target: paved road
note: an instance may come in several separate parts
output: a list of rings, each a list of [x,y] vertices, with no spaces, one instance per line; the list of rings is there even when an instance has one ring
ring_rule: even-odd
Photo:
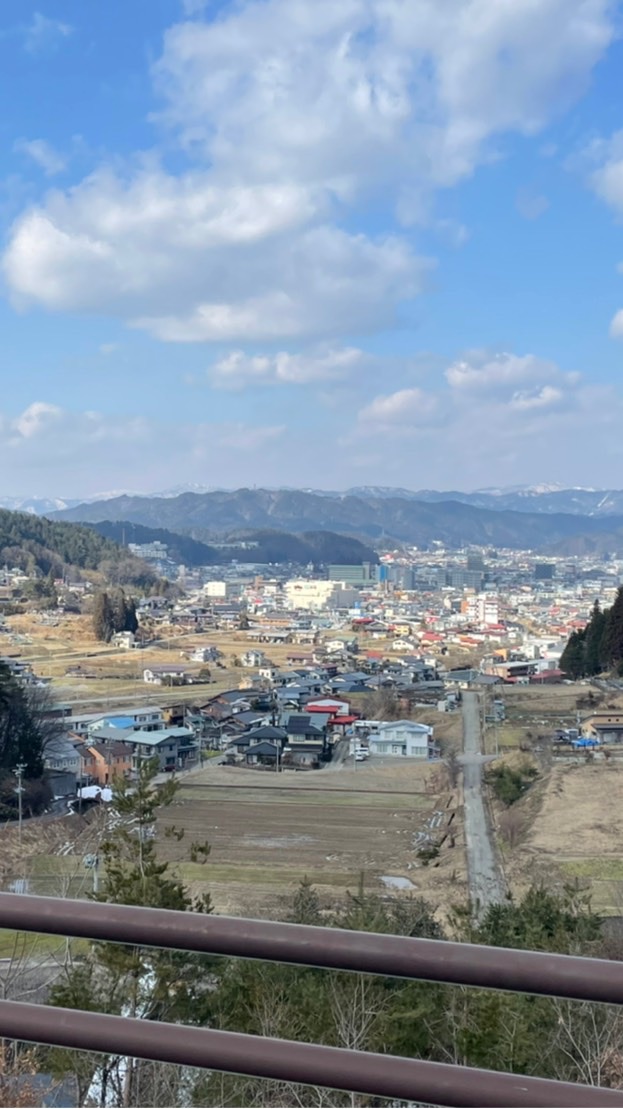
[[[481,728],[480,707],[477,694],[466,691],[463,695],[463,719],[464,751],[461,759],[464,775],[465,830],[470,896],[478,917],[491,904],[504,900],[506,891],[503,879],[497,863],[485,809],[482,787],[482,766],[486,760],[481,751]]]

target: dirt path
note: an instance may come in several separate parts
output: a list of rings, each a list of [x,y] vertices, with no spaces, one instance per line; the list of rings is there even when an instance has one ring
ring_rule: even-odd
[[[502,901],[505,896],[504,882],[495,857],[495,853],[485,809],[482,788],[482,769],[485,758],[481,752],[481,734],[479,702],[477,694],[466,691],[463,695],[463,721],[464,751],[462,759],[464,778],[464,813],[470,896],[477,916],[482,914],[489,905]]]

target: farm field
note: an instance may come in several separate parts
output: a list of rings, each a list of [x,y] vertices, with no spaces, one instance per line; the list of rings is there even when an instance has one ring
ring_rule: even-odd
[[[212,766],[187,778],[173,804],[163,813],[159,826],[172,825],[186,832],[182,842],[159,835],[162,856],[179,864],[181,874],[195,893],[210,892],[218,912],[234,915],[280,917],[289,897],[305,875],[313,882],[326,905],[340,899],[346,889],[355,890],[363,871],[366,888],[378,893],[389,887],[380,878],[399,879],[395,886],[431,900],[443,910],[464,898],[466,892],[462,837],[456,794],[445,788],[441,768],[401,762],[399,766],[366,764],[361,768],[278,775]],[[417,843],[423,844],[427,835],[442,839],[450,819],[456,845],[453,849],[448,836],[438,858],[426,867],[417,859]],[[206,866],[186,862],[187,842],[208,840],[212,850]]]
[[[520,803],[526,815],[528,828],[520,843],[511,853],[507,865],[507,874],[516,893],[534,883],[559,884],[576,880],[590,893],[594,907],[608,915],[623,915],[623,765],[617,760],[608,762],[555,764],[542,782],[533,787],[536,792]]]

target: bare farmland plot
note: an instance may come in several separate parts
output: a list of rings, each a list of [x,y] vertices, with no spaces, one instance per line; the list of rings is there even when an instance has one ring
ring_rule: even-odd
[[[431,791],[431,767],[400,761],[399,765],[367,766],[354,770],[274,774],[211,766],[189,779],[158,824],[162,857],[179,863],[180,872],[194,892],[210,891],[218,911],[243,915],[280,915],[284,897],[293,892],[305,874],[315,884],[326,903],[341,898],[346,888],[355,889],[362,871],[369,889],[382,890],[381,876],[403,878],[409,891],[426,897],[443,909],[465,897],[465,870],[456,793]],[[416,855],[424,831],[438,841],[446,839],[434,864],[423,866]],[[188,841],[207,839],[213,848],[206,866],[185,862]],[[183,828],[186,834],[182,843],[161,834],[167,824]],[[453,836],[447,836],[449,818]]]

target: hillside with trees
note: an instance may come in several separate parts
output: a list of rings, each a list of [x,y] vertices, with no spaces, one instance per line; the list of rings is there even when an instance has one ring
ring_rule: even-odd
[[[358,495],[313,492],[304,490],[246,489],[190,493],[169,497],[125,495],[65,509],[53,514],[55,518],[84,522],[113,521],[131,521],[149,527],[189,533],[209,543],[210,538],[227,536],[237,529],[275,529],[297,535],[311,531],[327,531],[355,536],[370,543],[389,538],[426,548],[437,540],[450,548],[460,548],[467,544],[539,550],[547,549],[580,536],[609,535],[608,545],[618,536],[614,550],[623,549],[623,517],[614,515],[605,517],[551,512],[495,510],[449,499],[432,503],[366,491]]]
[[[560,667],[569,678],[576,679],[594,676],[609,670],[616,670],[618,674],[623,674],[623,588],[619,588],[613,606],[602,610],[596,599],[590,620],[584,629],[574,631],[571,635],[561,658]]]
[[[152,528],[129,521],[104,521],[88,525],[101,535],[124,545],[128,543],[146,544],[157,541],[166,545],[169,556],[173,561],[192,567],[219,564],[235,559],[239,564],[249,562],[315,564],[315,565],[377,563],[379,558],[373,549],[354,537],[324,530],[311,531],[295,534],[276,529],[242,529],[225,535],[217,548],[210,545],[211,534],[208,529],[192,528],[190,536],[162,528]],[[239,546],[241,542],[249,546]]]
[[[17,567],[29,574],[56,577],[62,577],[72,571],[99,572],[105,580],[117,584],[131,584],[140,588],[149,588],[157,583],[158,578],[144,562],[88,527],[77,524],[54,521],[29,514],[0,510],[0,563]]]

